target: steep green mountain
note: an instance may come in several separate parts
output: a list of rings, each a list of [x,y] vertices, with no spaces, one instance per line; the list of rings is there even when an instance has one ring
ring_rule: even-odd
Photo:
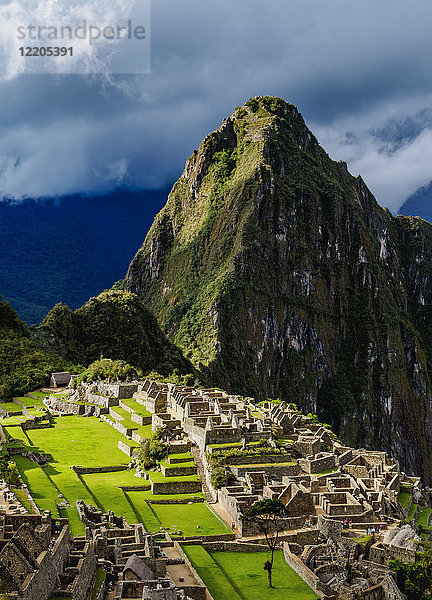
[[[7,398],[33,390],[48,383],[51,372],[71,369],[75,371],[75,367],[69,362],[42,347],[32,339],[30,331],[20,319],[14,310],[8,303],[3,301],[0,295],[0,399]]]
[[[186,163],[186,167],[129,268],[124,288],[139,295],[157,317],[166,335],[220,387],[261,398],[277,396],[295,402],[333,424],[340,436],[350,444],[384,448],[398,458],[407,472],[421,472],[427,482],[432,480],[431,345],[432,225],[410,217],[395,217],[379,206],[361,178],[350,175],[345,163],[332,161],[311,134],[295,107],[278,98],[254,98],[238,109],[215,132],[207,136]]]
[[[155,318],[135,294],[117,290],[103,292],[99,296],[92,298],[75,312],[65,305],[58,304],[48,313],[37,333],[39,339],[60,356],[87,366],[102,356],[113,359],[121,359],[146,372],[155,370],[164,375],[168,375],[176,369],[181,373],[188,373],[194,370],[189,361],[184,358],[180,350],[171,343],[161,331]]]

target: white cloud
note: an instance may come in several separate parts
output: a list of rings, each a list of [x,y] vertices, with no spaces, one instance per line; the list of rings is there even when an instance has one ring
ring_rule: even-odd
[[[63,76],[58,78],[17,76],[19,69],[10,61],[9,81],[0,83],[0,187],[3,194],[14,197],[105,191],[118,184],[159,187],[180,174],[185,160],[206,133],[217,127],[236,105],[257,94],[275,94],[295,103],[332,157],[348,161],[352,172],[361,172],[380,202],[396,210],[405,197],[430,179],[430,123],[425,122],[411,139],[401,139],[396,151],[376,133],[432,106],[432,82],[430,74],[432,4],[427,0],[390,0],[353,2],[312,0],[269,0],[265,3],[257,0],[220,0],[216,4],[194,0],[154,0],[152,8],[152,75],[131,79],[102,80]],[[12,0],[19,7],[35,6],[54,10],[55,0]],[[92,0],[95,13],[122,4],[122,0]],[[5,33],[0,24],[0,48]]]

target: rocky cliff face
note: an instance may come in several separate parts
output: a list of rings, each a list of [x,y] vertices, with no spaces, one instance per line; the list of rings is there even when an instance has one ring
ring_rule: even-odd
[[[334,426],[342,438],[351,444],[378,447],[390,451],[408,472],[421,472],[427,482],[432,480],[430,362],[432,355],[431,338],[432,226],[422,220],[405,217],[395,218],[378,204],[360,177],[351,176],[344,163],[333,162],[319,145],[295,107],[277,98],[254,98],[233,113],[218,130],[206,137],[187,162],[183,175],[175,185],[163,210],[158,214],[143,245],[132,262],[126,278],[126,289],[139,295],[157,316],[164,331],[214,383],[239,393],[287,399],[319,414]]]

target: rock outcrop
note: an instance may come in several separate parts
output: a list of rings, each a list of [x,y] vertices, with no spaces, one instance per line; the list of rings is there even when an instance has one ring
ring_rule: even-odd
[[[137,294],[154,313],[167,336],[217,385],[230,391],[261,397],[280,397],[318,414],[333,425],[340,436],[350,444],[384,449],[397,458],[408,473],[421,473],[426,481],[432,481],[430,362],[432,355],[431,341],[432,225],[417,218],[393,216],[378,204],[361,178],[351,176],[345,163],[332,161],[311,134],[296,108],[278,98],[254,98],[235,111],[218,130],[207,136],[186,163],[186,167],[129,268],[125,282],[126,289]]]

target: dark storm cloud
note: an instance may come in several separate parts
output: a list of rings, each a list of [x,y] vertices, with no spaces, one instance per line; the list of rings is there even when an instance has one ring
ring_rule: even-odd
[[[334,158],[348,160],[351,171],[361,172],[381,202],[395,210],[408,194],[431,179],[432,142],[430,110],[431,105],[432,4],[427,0],[408,3],[396,0],[354,2],[345,0],[275,0],[264,3],[253,0],[220,0],[217,4],[193,0],[154,0],[152,7],[152,74],[135,78],[89,79],[67,76],[61,78],[22,76],[0,84],[0,187],[3,195],[17,197],[105,191],[118,184],[156,188],[179,175],[185,160],[207,132],[218,126],[221,120],[252,95],[275,94],[297,104],[313,131]]]

